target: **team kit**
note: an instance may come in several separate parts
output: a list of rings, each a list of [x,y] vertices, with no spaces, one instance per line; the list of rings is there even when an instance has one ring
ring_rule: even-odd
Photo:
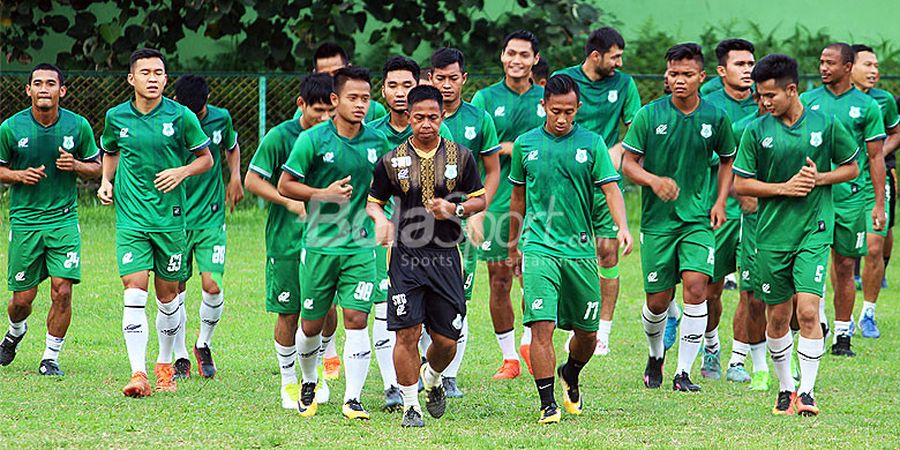
[[[424,427],[423,407],[433,419],[444,415],[449,398],[464,396],[457,382],[469,332],[467,312],[479,260],[487,264],[490,315],[499,350],[495,380],[515,379],[526,369],[534,376],[541,424],[559,423],[562,414],[582,415],[585,393],[579,375],[592,357],[610,353],[610,333],[620,285],[619,257],[630,253],[635,243],[627,223],[622,184],[626,179],[641,190],[639,249],[645,298],[640,318],[649,346],[643,381],[649,390],[663,387],[666,353],[678,341],[671,388],[684,393],[702,390],[689,376],[699,356],[701,378],[748,384],[752,390],[769,391],[769,356],[778,386],[772,414],[818,416],[814,387],[828,337],[832,356],[853,357],[851,337],[879,338],[874,312],[893,244],[894,152],[900,143],[900,121],[894,96],[878,87],[878,58],[870,46],[833,43],[822,49],[819,64],[822,86],[800,93],[797,60],[780,53],[757,58],[751,41],[727,38],[715,47],[717,78],[707,77],[702,47],[692,43],[677,44],[666,51],[665,96],[643,104],[634,79],[620,70],[626,42],[617,30],[606,26],[589,34],[582,63],[550,73],[535,34],[524,30],[508,34],[498,52],[504,78],[463,100],[467,57],[454,47],[435,50],[426,68],[404,56],[389,57],[381,71],[383,105],[373,98],[371,72],[352,63],[343,48],[327,42],[316,49],[310,74],[302,78],[295,116],[270,129],[260,141],[242,180],[237,128],[228,110],[207,103],[211,92],[204,77],[180,75],[171,98],[162,96],[167,84],[166,61],[159,51],[145,48],[132,53],[127,80],[134,98],[108,110],[98,146],[87,119],[59,106],[68,91],[62,70],[49,63],[35,66],[25,87],[32,105],[0,124],[0,181],[11,186],[8,279],[8,330],[0,346],[0,367],[13,362],[40,284],[50,277],[50,305],[40,375],[63,376],[58,359],[71,321],[73,289],[82,280],[76,180],[99,178],[99,202],[115,209],[115,256],[123,287],[122,331],[132,376],[121,392],[132,399],[177,390],[178,381],[194,376],[216,377],[212,337],[225,308],[226,212],[243,199],[245,189],[268,203],[265,237],[265,310],[275,315],[274,351],[281,373],[281,405],[310,420],[332,399],[328,381],[345,376],[341,412],[348,420],[371,418],[360,398],[374,354],[383,384],[384,411],[400,411],[403,427]],[[740,285],[729,361],[723,365],[719,335],[723,291],[732,273]],[[154,288],[159,349],[151,386],[146,365],[150,271]],[[199,331],[189,356],[186,334],[189,302],[199,309]],[[862,260],[863,307],[854,320],[855,272]],[[557,327],[570,335],[558,361],[552,338]],[[833,322],[824,317],[828,277],[835,297]],[[201,294],[189,297],[185,285],[197,267]],[[520,308],[524,328],[516,347],[515,310]],[[336,328],[344,325],[343,355],[337,354]],[[554,395],[557,380],[563,391],[561,406]]]

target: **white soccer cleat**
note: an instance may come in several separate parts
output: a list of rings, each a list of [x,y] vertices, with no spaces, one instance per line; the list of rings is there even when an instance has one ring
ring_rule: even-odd
[[[286,385],[281,387],[281,392],[282,408],[289,410],[296,410],[299,396],[299,385],[295,383]]]
[[[316,392],[315,398],[315,402],[319,404],[324,404],[329,402],[330,396],[330,390],[324,377],[320,377]]]

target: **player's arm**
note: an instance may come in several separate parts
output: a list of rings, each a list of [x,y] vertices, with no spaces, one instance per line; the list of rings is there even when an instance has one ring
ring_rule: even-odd
[[[900,125],[899,125],[887,130],[886,129],[887,137],[884,142],[882,150],[882,156],[885,157],[895,152],[900,146]]]
[[[270,203],[282,206],[301,217],[306,217],[305,205],[301,202],[290,199],[279,194],[277,188],[261,175],[251,169],[247,173],[244,180],[244,185],[248,191]]]
[[[226,151],[226,162],[228,166],[230,174],[229,182],[226,188],[226,204],[230,205],[230,210],[233,212],[235,205],[241,201],[244,197],[243,187],[241,183],[241,152],[239,144],[235,140],[235,146],[231,149]]]
[[[650,187],[654,193],[663,201],[673,201],[677,199],[680,191],[680,189],[675,181],[671,178],[658,176],[647,171],[643,168],[640,161],[641,155],[634,153],[631,151],[626,151],[622,163],[622,170],[623,174],[636,184],[641,186]]]
[[[489,206],[500,183],[500,173],[501,169],[499,159],[499,152],[495,152],[485,155],[481,155],[481,157],[485,172],[485,177],[484,186],[485,190],[484,201]]]
[[[310,186],[304,183],[306,173],[312,169],[312,161],[315,150],[315,144],[307,133],[303,133],[294,143],[288,159],[282,166],[283,171],[277,184],[279,194],[292,199],[306,202],[312,200],[336,203],[348,202],[352,194],[351,177],[348,176],[333,182],[323,189]]]
[[[195,157],[191,162],[186,165],[164,170],[156,174],[154,184],[157,189],[165,193],[173,191],[182,181],[188,177],[194,176],[207,172],[213,165],[213,159],[207,146],[193,152]]]
[[[455,190],[464,194],[466,200],[460,203],[453,203],[441,198],[435,198],[432,207],[432,212],[437,220],[447,220],[455,217],[466,218],[485,210],[486,204],[485,195],[486,191],[481,181],[480,176],[474,156],[470,153],[466,153],[466,158],[463,166],[460,180]],[[457,216],[457,208],[461,208],[461,216]]]
[[[870,97],[865,119],[865,133],[866,149],[869,160],[869,174],[875,196],[875,205],[872,211],[873,230],[878,231],[882,230],[886,223],[885,206],[885,194],[886,174],[884,161],[882,153],[886,135],[881,111],[876,101]]]
[[[592,174],[594,184],[599,186],[603,192],[611,217],[618,228],[617,239],[625,255],[630,254],[632,250],[633,240],[628,225],[623,195],[618,185],[621,178],[614,168],[606,146],[602,140],[598,139],[594,151]]]
[[[518,245],[526,211],[526,171],[523,162],[523,151],[519,144],[514,145],[513,154],[510,163],[510,172],[507,180],[513,185],[510,201],[509,238],[508,247],[508,258],[507,262],[512,268],[515,276],[521,275],[521,266],[522,254],[518,248]]]
[[[15,141],[6,122],[0,125],[0,183],[9,184],[17,184],[34,185],[47,176],[44,170],[46,166],[31,167],[21,170],[12,170],[8,166],[12,158],[12,149],[15,148]]]
[[[99,189],[97,195],[103,205],[109,205],[113,203],[113,183],[119,161],[120,154],[117,151],[113,153],[104,152],[101,158],[101,170],[102,174],[101,179],[101,184]]]
[[[384,210],[384,206],[390,199],[392,195],[392,184],[388,176],[386,167],[383,158],[377,162],[373,173],[373,177],[365,209],[367,214],[373,221],[375,227],[376,243],[385,246],[390,246],[394,237],[394,227],[392,222],[387,217]]]
[[[732,192],[733,179],[732,166],[734,157],[737,151],[732,125],[728,117],[723,114],[718,124],[715,139],[716,151],[719,157],[719,167],[717,177],[717,198],[713,207],[710,212],[710,224],[714,230],[722,226],[726,220],[726,202],[728,197]]]

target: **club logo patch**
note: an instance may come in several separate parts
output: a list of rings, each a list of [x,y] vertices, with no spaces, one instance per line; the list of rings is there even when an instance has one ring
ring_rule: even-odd
[[[222,131],[220,130],[214,130],[212,138],[212,142],[217,145],[221,143],[222,139]]]
[[[538,298],[533,301],[531,305],[531,309],[534,310],[539,310],[543,309],[543,300],[542,298]]]
[[[282,303],[286,303],[289,302],[290,298],[290,292],[286,291],[282,291],[278,296],[278,302]]]
[[[771,137],[767,137],[762,140],[760,145],[764,148],[768,148],[766,149],[772,148],[773,142],[773,138]]]
[[[536,112],[537,116],[542,118],[546,117],[546,113],[542,105],[538,104],[537,106],[537,110]]]
[[[537,150],[533,150],[528,153],[527,158],[528,161],[536,161],[538,158],[538,152]]]
[[[334,153],[332,152],[326,152],[323,156],[323,162],[328,163],[333,163],[334,161]]]
[[[770,294],[771,292],[771,287],[769,283],[765,283],[761,285],[763,293]]]
[[[661,124],[656,127],[655,132],[658,135],[666,135],[667,133],[667,124]]]
[[[475,127],[473,126],[466,126],[465,128],[464,137],[469,140],[471,140],[475,139],[476,135]]]
[[[458,175],[458,173],[457,164],[448,164],[445,169],[444,176],[447,179],[456,179]]]
[[[855,106],[851,106],[848,113],[850,117],[855,119],[861,117],[861,111],[860,107]]]
[[[701,129],[700,133],[703,138],[707,139],[712,136],[712,128],[711,124],[705,124],[705,123],[701,125]]]
[[[482,251],[490,251],[492,246],[492,241],[488,240],[486,240],[482,243],[481,247]]]
[[[70,150],[75,147],[74,141],[74,137],[72,136],[64,136],[63,139],[62,147],[66,150]]]
[[[810,144],[814,147],[819,147],[822,143],[823,142],[822,137],[822,132],[811,132],[810,135]]]
[[[123,255],[122,260],[122,264],[128,264],[132,262],[133,262],[133,254],[132,252],[128,252]]]
[[[495,117],[501,117],[505,116],[505,107],[503,106],[498,106],[494,111],[494,113],[493,113]]]
[[[578,163],[584,163],[586,162],[588,158],[587,151],[586,149],[581,148],[576,150],[576,153],[575,158]]]
[[[20,282],[25,281],[26,277],[26,275],[24,271],[19,271],[21,272],[16,273],[15,278],[16,281]]]
[[[377,152],[375,148],[367,148],[367,157],[369,162],[374,164],[377,160],[378,157]]]
[[[409,168],[403,168],[398,171],[398,180],[405,180],[409,179]]]
[[[173,135],[174,133],[174,127],[172,123],[164,123],[162,129],[162,134],[165,136],[169,137]]]
[[[303,304],[303,308],[306,309],[310,310],[313,309],[314,305],[314,302],[312,298],[308,298],[304,300]]]
[[[658,281],[658,273],[654,271],[655,272],[650,272],[647,277],[648,282],[652,283]]]
[[[122,138],[128,137],[129,135],[128,136],[129,129],[126,127],[120,129],[119,137]]]
[[[452,326],[457,330],[461,330],[462,328],[462,316],[458,313],[452,322]]]
[[[816,104],[818,105],[814,105],[809,108],[814,111],[815,111],[819,110],[820,106],[820,105]]]
[[[607,99],[609,103],[615,103],[618,99],[618,90],[610,90],[608,94]]]
[[[27,148],[28,146],[29,138],[27,137],[23,137],[25,138],[21,138],[18,142],[18,147],[21,148]]]

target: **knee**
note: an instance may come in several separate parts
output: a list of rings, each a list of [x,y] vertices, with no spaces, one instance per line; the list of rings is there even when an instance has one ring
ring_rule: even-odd
[[[842,273],[846,273],[848,271],[852,272],[855,268],[855,259],[841,256],[834,259],[834,264],[837,270]]]
[[[867,244],[868,252],[866,256],[866,260],[876,261],[883,258],[883,252],[884,248],[883,241],[880,237],[873,239],[869,239]]]
[[[54,284],[51,288],[51,302],[58,307],[67,308],[71,307],[72,289],[71,283],[60,283],[58,284]]]
[[[354,311],[350,314],[350,310],[344,310],[343,320],[345,329],[349,329],[354,330],[363,329],[367,326],[368,320],[368,314],[358,311]]]
[[[34,296],[20,295],[14,295],[10,301],[10,305],[14,308],[30,308],[34,299]]]
[[[511,289],[512,285],[512,279],[511,275],[503,273],[495,273],[490,279],[490,286],[492,292],[507,292]]]
[[[554,323],[549,321],[539,321],[537,322],[532,322],[530,326],[532,333],[532,345],[536,344],[539,346],[543,344],[552,345],[553,334],[554,330]]]
[[[698,282],[694,282],[690,283],[685,283],[684,288],[684,295],[685,301],[691,301],[691,303],[698,303],[702,302],[705,298],[706,294],[706,287],[704,283]]]
[[[410,348],[417,347],[420,337],[421,331],[419,327],[413,327],[400,330],[397,330],[395,334],[396,338],[396,345],[400,347],[406,347]]]
[[[212,279],[204,274],[202,281],[202,290],[212,295],[216,295],[222,292],[218,284]],[[182,287],[181,291],[185,290]]]
[[[604,268],[612,268],[618,264],[618,255],[616,246],[611,249],[607,246],[600,246],[597,251],[598,261],[600,266]]]

